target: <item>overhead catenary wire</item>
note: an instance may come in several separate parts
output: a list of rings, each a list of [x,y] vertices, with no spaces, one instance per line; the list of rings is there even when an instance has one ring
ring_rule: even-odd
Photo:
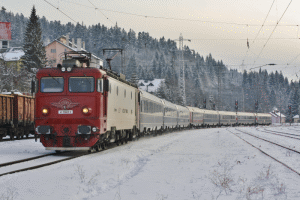
[[[249,45],[248,44],[248,48],[246,53],[243,59],[242,58],[242,62],[241,66],[242,65],[244,64],[244,61],[246,57],[247,56],[249,51],[251,47],[254,43],[261,31],[265,23],[267,18],[268,18],[270,12],[274,4],[275,0],[274,0],[268,12],[266,17],[265,18],[261,27],[257,33],[253,41],[251,46]],[[248,43],[248,40],[247,41]]]
[[[95,7],[95,10],[100,12],[106,19],[107,17],[107,21],[108,20],[113,24],[114,24],[103,12],[102,13],[100,9],[99,11],[99,7],[98,9],[90,0],[88,0],[90,3],[91,4]]]
[[[253,67],[255,63],[262,53],[267,44],[274,32],[277,27],[277,26],[283,17],[290,5],[292,1],[293,0],[291,0],[284,12],[281,17],[276,24],[276,25],[270,35],[268,39],[261,50],[257,57],[254,61],[253,65],[252,65]]]
[[[250,25],[248,24],[237,23],[231,22],[224,22],[210,21],[196,20],[177,18],[160,17],[154,16],[149,16],[141,15],[130,13],[117,11],[105,9],[101,9],[99,8],[89,0],[88,0],[89,2],[93,7],[65,0],[60,0],[70,3],[75,4],[86,7],[96,9],[94,10],[101,12],[107,19],[109,18],[103,14],[105,13],[102,13],[101,10],[118,13],[132,15],[140,17],[156,18],[167,19],[180,20],[197,21],[201,22],[218,23],[230,24],[243,25]],[[265,39],[266,38],[258,38],[257,39],[258,33],[255,38],[255,40],[267,40],[266,45],[269,40],[297,40],[300,38],[271,38],[272,33],[269,38]],[[47,1],[48,0],[43,0],[47,3],[56,9],[70,19],[76,23],[78,23],[76,21],[60,9]],[[218,41],[227,40],[247,40],[247,39],[199,39],[196,38],[191,40],[203,40],[214,40]],[[281,17],[279,21],[278,20],[276,24],[275,27],[272,32],[273,33],[277,26],[280,26],[279,22],[280,22],[283,16],[287,10],[289,6],[288,6]],[[283,26],[297,26],[298,29],[299,27],[299,25],[287,25],[281,25]],[[260,26],[262,30],[262,25],[250,24],[252,26]],[[263,25],[266,26],[273,26],[275,25]],[[290,5],[292,1],[288,4]],[[254,55],[258,55],[256,54],[255,54],[252,52]],[[114,23],[111,21],[110,19],[111,23]],[[260,55],[256,56],[259,57]],[[251,39],[249,40],[250,42],[251,40]],[[256,59],[255,63],[257,61]],[[254,65],[253,63],[252,67]],[[262,50],[260,53],[261,54]]]
[[[58,8],[60,7],[55,7],[54,5],[49,2],[45,0],[44,1],[56,9],[70,19],[76,23],[78,22],[76,21],[69,16],[65,13]]]
[[[78,3],[73,2],[66,0],[61,0],[75,5],[83,6],[84,7],[91,8],[104,11],[111,12],[128,15],[139,17],[150,18],[158,19],[171,20],[184,21],[199,22],[217,24],[227,24],[232,25],[257,26],[261,26],[261,24],[253,24],[245,23],[227,22],[213,21],[203,20],[191,19],[183,18],[165,17],[161,16],[145,15],[132,13],[120,11],[113,10],[100,8],[96,7],[89,6]],[[296,24],[291,24],[279,25],[279,24],[277,26],[299,26]],[[264,25],[267,26],[274,26],[276,25]]]

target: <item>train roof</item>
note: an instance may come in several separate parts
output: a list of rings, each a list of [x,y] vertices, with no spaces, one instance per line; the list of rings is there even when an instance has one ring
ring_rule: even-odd
[[[255,114],[256,113],[246,112],[238,112],[238,114],[237,112],[238,116],[254,116]]]
[[[219,114],[222,115],[236,115],[236,112],[228,111],[219,111]]]
[[[84,71],[90,73],[88,72],[95,73],[100,73],[100,69],[96,68],[86,67],[87,68],[78,67],[74,67],[71,72],[61,72],[61,69],[56,67],[51,67],[53,68],[43,68],[38,70],[37,75],[40,74],[48,74],[46,75],[50,74],[60,72],[58,73],[63,73],[67,74],[71,73]]]
[[[140,91],[142,97],[143,96],[145,98],[149,99],[155,102],[162,104],[164,104],[164,101],[161,99],[157,97],[156,96],[149,93],[145,91]]]
[[[184,111],[188,111],[190,110],[186,107],[180,105],[176,105],[178,111],[179,110]]]
[[[165,107],[168,107],[173,108],[177,110],[177,106],[176,108],[177,105],[170,102],[166,100],[162,100],[164,103]]]
[[[257,113],[257,116],[262,116],[271,117],[271,114],[267,113]]]

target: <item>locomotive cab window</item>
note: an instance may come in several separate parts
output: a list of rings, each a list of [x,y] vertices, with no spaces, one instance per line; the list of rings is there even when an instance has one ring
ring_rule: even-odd
[[[99,92],[103,93],[103,79],[98,79],[97,82],[97,92]]]
[[[64,88],[64,81],[63,77],[53,77],[49,76],[51,77],[45,77],[41,78],[40,84],[40,91],[44,93],[50,93],[63,92]]]
[[[69,91],[73,93],[73,92],[86,93],[94,92],[94,86],[95,82],[94,77],[70,77],[69,80]]]

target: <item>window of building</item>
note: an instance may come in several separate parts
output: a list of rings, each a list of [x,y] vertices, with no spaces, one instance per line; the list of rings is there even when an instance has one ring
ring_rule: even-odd
[[[2,41],[2,48],[8,48],[8,41]]]
[[[56,53],[56,49],[51,49],[51,53]]]

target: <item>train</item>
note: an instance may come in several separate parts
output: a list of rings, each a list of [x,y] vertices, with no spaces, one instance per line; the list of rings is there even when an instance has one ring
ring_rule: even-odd
[[[0,140],[7,136],[12,140],[15,138],[19,139],[25,136],[28,138],[29,134],[35,135],[34,123],[34,119],[35,99],[33,96],[18,94],[19,93],[9,92],[9,94],[0,94]]]
[[[89,151],[96,151],[107,148],[108,143],[115,143],[119,145],[131,140],[149,134],[157,135],[165,131],[178,130],[189,128],[246,125],[253,125],[257,124],[266,125],[271,124],[271,114],[254,113],[216,111],[177,105],[146,92],[138,89],[137,85],[127,81],[123,76],[102,67],[89,67],[90,57],[83,52],[65,52],[65,59],[56,67],[39,69],[36,75],[36,79],[32,85],[32,89],[35,94],[36,101],[35,106],[35,134],[39,136],[42,144],[47,150],[64,151],[80,150]]]

